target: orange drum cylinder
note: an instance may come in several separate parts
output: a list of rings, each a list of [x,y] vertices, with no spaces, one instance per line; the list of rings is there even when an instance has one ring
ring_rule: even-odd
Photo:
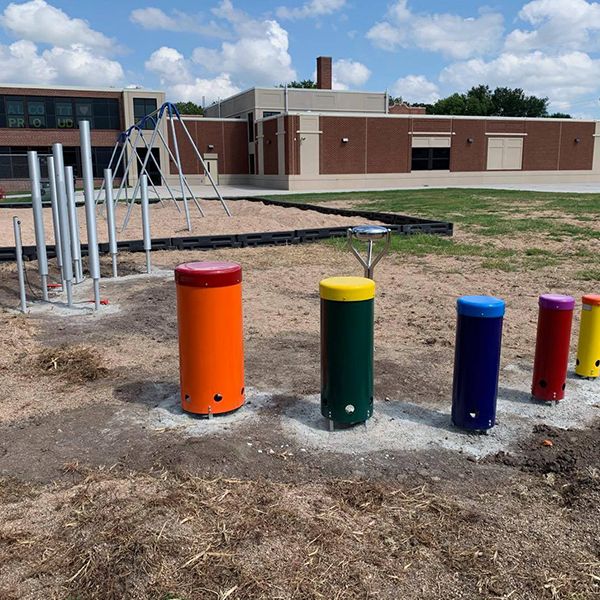
[[[181,400],[183,411],[210,416],[214,414],[230,412],[239,408],[244,402],[244,375],[241,266],[235,263],[223,262],[193,262],[179,265],[175,270],[179,343]]]

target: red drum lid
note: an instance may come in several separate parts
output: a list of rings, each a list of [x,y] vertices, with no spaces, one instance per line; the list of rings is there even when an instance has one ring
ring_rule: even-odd
[[[191,262],[180,265],[175,268],[175,280],[177,285],[196,287],[222,287],[234,285],[241,283],[242,279],[242,269],[239,264],[231,262],[208,262]]]

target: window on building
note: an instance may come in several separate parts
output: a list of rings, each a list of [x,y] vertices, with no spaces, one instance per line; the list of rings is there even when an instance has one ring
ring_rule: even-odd
[[[82,120],[89,120],[92,128],[117,130],[121,129],[120,107],[118,99],[76,98],[28,96],[30,97],[0,96],[0,127],[41,129],[45,128],[72,129],[77,127],[77,123]]]
[[[264,111],[263,114],[263,118],[266,118],[278,115],[280,114],[280,111]]]
[[[75,123],[73,113],[73,103],[69,100],[56,100],[55,105],[56,127],[60,129],[69,129],[74,127]]]
[[[12,98],[6,101],[6,105],[7,127],[12,128],[23,128],[26,126],[25,117],[25,103],[23,98]]]
[[[255,174],[255,157],[253,153],[249,154],[249,173],[251,174]]]
[[[133,98],[134,115],[134,119],[137,124],[143,117],[151,114],[157,110],[157,102],[155,98]],[[144,129],[152,129],[155,127],[149,119],[145,124]]]
[[[29,127],[37,129],[46,128],[47,125],[46,120],[46,104],[44,99],[38,100],[33,100],[29,99],[27,103],[28,123]]]
[[[450,148],[436,148],[414,147],[412,150],[412,165],[411,169],[414,171],[423,170],[449,170],[450,160]]]
[[[250,142],[254,142],[254,116],[253,112],[249,112],[247,116],[248,126],[248,141]]]
[[[0,179],[29,179],[27,152],[34,149],[38,154],[42,179],[47,179],[48,175],[47,168],[47,159],[52,153],[52,147],[33,147],[29,146],[17,147],[4,146],[0,148]],[[108,168],[113,149],[113,147],[92,147],[92,165],[94,177],[101,179],[104,175],[104,169]],[[82,176],[80,147],[65,147],[63,149],[64,165],[73,167],[74,174],[77,178]],[[122,177],[124,170],[123,161],[117,171],[112,173],[118,177]]]

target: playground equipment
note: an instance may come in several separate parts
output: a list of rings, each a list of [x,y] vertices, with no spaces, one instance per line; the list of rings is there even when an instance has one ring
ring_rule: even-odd
[[[597,378],[600,374],[600,295],[589,294],[582,297],[582,309],[575,371],[578,376],[589,378]]]
[[[130,146],[131,152],[119,188],[115,197],[115,204],[119,202],[123,188],[127,194],[127,178],[135,157],[139,167],[139,177],[134,188],[131,198],[126,198],[127,210],[122,227],[122,232],[126,229],[130,220],[131,212],[141,184],[141,177],[146,174],[158,198],[162,202],[160,195],[156,189],[148,172],[148,162],[152,161],[179,212],[181,212],[175,195],[152,152],[152,148],[162,146],[176,166],[186,221],[187,229],[192,230],[188,201],[188,194],[203,217],[204,213],[185,176],[181,163],[175,121],[176,119],[191,146],[227,215],[232,216],[201,154],[177,108],[174,104],[166,102],[160,108],[146,116],[138,123],[119,135],[109,162],[109,167],[115,174],[126,159],[125,149]],[[166,124],[170,128],[173,151],[161,130]],[[143,162],[139,157],[137,150],[138,141],[142,142],[146,152]],[[144,136],[144,130],[149,122],[152,126],[151,135],[149,142]],[[96,199],[100,199],[102,187]],[[133,142],[131,138],[135,131]]]
[[[107,220],[109,243],[109,252],[111,256],[112,274],[113,278],[118,277],[117,252],[117,240],[113,198],[112,173],[110,169],[105,169],[103,183],[105,191],[105,203]]]
[[[92,161],[91,156],[91,146],[90,125],[89,121],[80,121],[79,125],[80,131],[81,158],[84,189],[87,234],[88,256],[88,264],[91,277],[93,281],[94,301],[95,310],[99,310],[100,304],[100,268],[99,255],[96,226],[96,217],[94,193]]]
[[[141,178],[141,209],[142,217],[143,239],[143,244],[146,257],[146,267],[147,273],[151,273],[151,237],[150,228],[149,205],[148,194],[147,175],[143,174]]]
[[[535,357],[532,384],[532,396],[535,400],[552,401],[558,401],[564,398],[565,394],[573,312],[575,301],[571,296],[546,294],[539,297],[539,310]]]
[[[19,288],[20,303],[20,307],[22,314],[27,312],[24,271],[21,232],[21,223],[18,217],[14,216],[13,219],[13,225],[15,244],[17,268]]]
[[[65,171],[66,187],[68,206],[68,211],[72,258],[74,265],[75,284],[83,282],[83,271],[81,251],[81,246],[79,228],[79,221],[76,206],[73,166],[66,166]]]
[[[227,262],[193,262],[178,266],[174,271],[177,291],[177,317],[178,321],[181,395],[182,409],[188,412],[211,417],[215,414],[228,412],[238,409],[244,402],[244,374],[241,269],[239,264]]]
[[[391,231],[386,227],[374,225],[363,225],[354,227],[347,229],[347,238],[351,250],[364,268],[364,277],[373,279],[374,272],[374,268],[387,252],[388,252],[391,240]],[[354,240],[368,243],[366,261],[354,244]],[[373,259],[373,245],[375,241],[380,240],[385,238],[385,244],[377,256]]]
[[[58,203],[58,199],[55,170],[54,159],[52,155],[47,158],[47,166],[50,191],[52,215],[53,228],[56,258],[57,266],[60,271],[60,277],[62,283],[64,279],[62,261],[62,245],[60,231],[60,225]]]
[[[59,229],[61,253],[63,287],[66,287],[67,299],[67,306],[73,307],[73,265],[71,249],[71,244],[65,174],[62,144],[56,143],[52,147],[53,153],[56,189],[58,204]]]
[[[41,193],[41,187],[40,166],[38,156],[36,151],[28,151],[28,160],[31,188],[35,238],[36,242],[36,249],[38,264],[38,269],[43,300],[48,302],[48,266],[43,215],[43,211]]]
[[[494,426],[498,388],[503,320],[506,305],[503,300],[486,296],[464,296],[457,300],[457,321],[452,406],[452,423],[458,427],[474,431],[486,431]]]
[[[321,302],[321,413],[329,422],[329,428],[332,432],[336,423],[348,425],[364,422],[373,415],[373,357],[375,284],[372,279],[360,277],[333,277],[322,280],[319,285]]]

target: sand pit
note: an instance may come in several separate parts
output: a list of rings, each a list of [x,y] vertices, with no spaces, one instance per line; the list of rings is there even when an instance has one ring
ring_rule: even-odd
[[[311,228],[347,226],[365,223],[365,218],[323,214],[315,211],[266,205],[261,203],[244,200],[231,200],[227,202],[233,217],[228,217],[218,201],[200,201],[205,217],[201,216],[194,204],[190,202],[190,213],[192,225],[192,233],[187,230],[183,206],[179,202],[182,212],[178,212],[171,201],[165,201],[165,207],[155,203],[150,205],[151,234],[153,238],[159,238],[280,231]],[[14,245],[12,223],[12,216],[17,214],[21,218],[23,245],[35,245],[32,210],[28,209],[0,210],[0,245]],[[140,204],[134,206],[129,224],[125,232],[120,232],[126,212],[125,206],[120,204],[116,212],[117,236],[119,241],[143,239]],[[107,224],[103,217],[103,208],[99,205],[97,224],[98,238],[99,242],[108,242]],[[47,244],[54,244],[51,209],[44,208],[44,219]],[[78,207],[81,240],[83,244],[87,242],[84,207]]]

